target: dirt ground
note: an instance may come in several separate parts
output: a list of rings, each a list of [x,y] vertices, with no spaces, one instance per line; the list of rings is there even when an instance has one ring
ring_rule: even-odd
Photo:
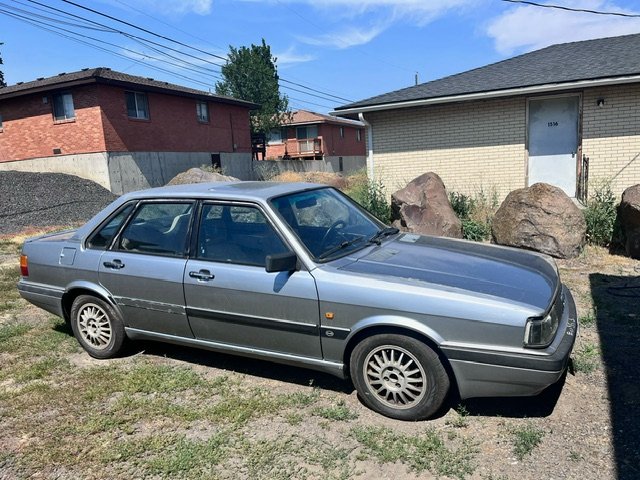
[[[453,399],[436,419],[416,423],[391,420],[364,408],[349,382],[306,370],[163,344],[137,344],[126,357],[107,361],[94,360],[78,348],[64,323],[16,298],[5,298],[6,309],[0,311],[0,479],[39,478],[309,478],[418,479],[439,478],[500,479],[640,479],[640,375],[638,349],[640,334],[640,262],[590,247],[578,259],[558,262],[563,280],[571,289],[578,305],[581,329],[574,351],[572,368],[562,382],[534,398],[473,399],[462,403]],[[14,249],[5,246],[0,262],[6,271],[17,258]]]

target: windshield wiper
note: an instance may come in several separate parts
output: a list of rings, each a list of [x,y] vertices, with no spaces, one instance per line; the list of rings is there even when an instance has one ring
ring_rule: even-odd
[[[350,240],[345,241],[321,254],[321,255],[317,258],[321,260],[326,258],[338,251],[348,247],[362,240],[362,237],[358,237]]]
[[[368,240],[369,243],[374,243],[378,245],[382,244],[381,243],[381,239],[386,236],[393,235],[399,233],[399,229],[394,227],[387,227],[379,231]]]

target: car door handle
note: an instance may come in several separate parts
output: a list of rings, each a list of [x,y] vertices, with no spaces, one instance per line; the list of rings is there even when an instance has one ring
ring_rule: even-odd
[[[201,270],[198,272],[193,271],[189,272],[189,277],[195,278],[202,281],[206,281],[214,279],[215,277],[210,271],[206,270]]]
[[[122,261],[116,259],[116,260],[111,261],[113,262],[107,261],[103,262],[103,264],[106,268],[115,269],[117,270],[125,267],[125,264],[121,262]]]

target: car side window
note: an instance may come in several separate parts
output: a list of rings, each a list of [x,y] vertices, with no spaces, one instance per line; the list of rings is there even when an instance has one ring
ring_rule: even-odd
[[[141,253],[175,256],[184,256],[187,244],[190,222],[193,209],[193,203],[181,202],[151,202],[141,204],[121,234],[118,246],[119,250]]]
[[[122,224],[129,215],[134,207],[134,203],[130,203],[113,216],[113,217],[89,238],[87,242],[87,247],[93,249],[103,250],[107,248]]]
[[[265,267],[266,255],[289,252],[288,248],[258,208],[249,206],[206,204],[203,207],[200,221],[197,259]]]

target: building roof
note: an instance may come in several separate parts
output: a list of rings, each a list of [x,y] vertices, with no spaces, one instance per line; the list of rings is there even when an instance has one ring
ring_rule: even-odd
[[[323,123],[329,123],[355,127],[355,128],[364,127],[364,124],[358,121],[346,119],[305,110],[298,110],[293,112],[292,113],[292,120],[285,125],[292,125],[290,126]]]
[[[174,95],[191,97],[246,107],[252,109],[259,107],[253,103],[229,97],[211,94],[211,93],[149,78],[131,75],[115,71],[105,67],[86,68],[76,72],[68,73],[63,73],[47,78],[42,77],[30,82],[21,82],[0,89],[0,100],[24,95],[68,88],[75,86],[98,83]]]
[[[453,102],[462,100],[454,97],[500,91],[517,93],[518,89],[540,86],[554,86],[558,89],[580,82],[609,79],[640,81],[640,34],[629,35],[553,45],[545,48],[485,66],[418,85],[387,93],[352,103],[336,108],[336,113],[340,114],[345,110],[355,113],[367,106],[366,110],[377,110],[376,106],[406,103],[432,99],[449,99]]]

